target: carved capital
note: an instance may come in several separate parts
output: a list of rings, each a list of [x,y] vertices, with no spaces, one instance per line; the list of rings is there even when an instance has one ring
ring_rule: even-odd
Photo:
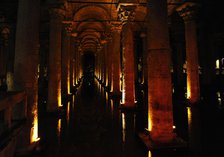
[[[180,6],[176,9],[179,14],[184,20],[186,22],[190,21],[195,20],[199,5],[195,3],[191,2],[188,2],[184,3],[184,4]]]
[[[118,9],[118,18],[123,24],[129,21],[133,21],[135,16],[135,10],[137,6],[135,5],[137,4],[127,3],[120,3],[118,6],[117,11]]]

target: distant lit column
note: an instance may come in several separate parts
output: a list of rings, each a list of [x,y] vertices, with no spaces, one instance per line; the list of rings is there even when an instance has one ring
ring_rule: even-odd
[[[71,46],[70,48],[71,29],[72,29],[70,24],[65,24],[63,33],[62,42],[62,60],[62,69],[61,73],[62,77],[62,83],[61,81],[62,87],[62,92],[64,97],[66,98],[70,92],[70,50]]]
[[[39,37],[39,28],[40,0],[20,0],[19,2],[17,20],[16,38],[15,47],[15,51],[14,74],[14,91],[19,91],[24,90],[27,95],[27,117],[25,127],[23,127],[21,131],[23,136],[17,142],[17,146],[22,149],[27,148],[29,144],[38,141],[38,125],[37,121],[38,109],[37,111],[38,103],[38,71]],[[22,114],[17,112],[16,112],[13,114]]]
[[[170,142],[174,139],[173,126],[173,120],[172,97],[171,74],[170,68],[171,66],[171,59],[169,37],[168,31],[167,10],[167,0],[150,0],[148,5],[147,30],[148,28],[147,35],[148,57],[148,119],[148,128],[150,131],[150,136],[153,141],[160,143],[165,143]]]
[[[104,43],[102,51],[103,58],[102,59],[103,64],[102,68],[103,74],[103,86],[106,86],[107,78],[107,43]]]
[[[146,34],[145,32],[141,32],[140,36],[142,41],[143,60],[142,59],[143,65],[142,69],[143,67],[143,76],[142,81],[143,79],[142,83],[146,85],[147,85],[147,79],[148,81],[147,77],[148,73],[147,75],[148,72],[147,69],[148,71],[147,66],[147,41]]]
[[[70,56],[69,60],[70,68],[70,93],[74,92],[73,91],[74,82],[75,74],[74,64],[75,60],[74,55],[75,47],[74,40],[75,42],[74,37],[71,33],[71,36],[70,49],[71,47],[70,52]]]
[[[79,45],[78,41],[75,42],[74,53],[74,59],[75,61],[73,67],[74,65],[74,70],[75,76],[74,85],[76,86],[78,83],[78,53]]]
[[[112,41],[113,45],[112,52],[112,65],[111,69],[112,73],[112,78],[111,87],[112,85],[111,91],[113,95],[118,96],[120,95],[120,76],[121,70],[120,61],[120,57],[121,47],[120,49],[121,43],[121,34],[122,24],[120,23],[113,23],[112,28]]]
[[[49,75],[48,84],[48,94],[47,111],[50,112],[54,112],[58,110],[58,106],[59,108],[61,105],[61,37],[62,25],[62,21],[64,13],[64,11],[60,9],[52,9],[50,12],[51,17],[50,22],[50,31],[49,60],[49,72],[48,77]]]
[[[197,5],[194,3],[188,2],[186,3],[185,3],[177,9],[177,10],[180,15],[184,20],[185,24],[185,31],[186,47],[186,51],[187,71],[187,98],[189,99],[190,103],[195,103],[199,101],[200,99],[200,90],[199,75],[199,71],[198,66],[199,68],[198,57],[198,53],[197,36],[196,29],[195,16]]]
[[[113,45],[111,39],[112,38],[108,39],[107,49],[108,53],[107,55],[108,59],[108,77],[107,75],[108,79],[108,86],[107,84],[109,91],[111,89],[111,85],[112,73],[112,50],[111,52],[112,46]]]
[[[82,62],[82,55],[81,55],[83,50],[82,49],[80,46],[77,52],[79,53],[77,53],[78,57],[77,56],[78,61],[77,59],[78,66],[78,70],[77,68],[78,74],[78,78],[79,82],[82,76],[82,64],[81,66]]]
[[[134,43],[132,26],[131,22],[127,22],[123,27],[122,36],[122,41],[123,45],[122,50],[122,59],[123,69],[122,88],[122,106],[126,108],[131,108],[135,107],[135,80],[134,61]]]
[[[102,68],[103,64],[102,57],[102,48],[101,48],[97,51],[99,51],[99,71],[100,77],[99,77],[101,84],[102,82],[102,78],[103,80],[102,74],[103,76]]]

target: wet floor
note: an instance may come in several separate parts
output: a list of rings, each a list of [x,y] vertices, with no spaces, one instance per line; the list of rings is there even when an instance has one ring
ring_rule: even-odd
[[[188,106],[186,104],[174,101],[174,130],[178,136],[187,142],[187,148],[182,149],[148,150],[137,136],[139,131],[143,130],[147,122],[147,116],[144,110],[146,101],[143,94],[138,105],[139,110],[135,111],[124,112],[119,109],[119,100],[113,99],[109,99],[108,95],[100,85],[96,82],[93,84],[88,84],[82,83],[75,95],[73,95],[72,101],[68,102],[64,110],[64,114],[47,116],[43,114],[39,119],[39,132],[41,140],[40,143],[41,149],[29,155],[33,157],[107,157],[200,157],[209,156],[214,157],[223,156],[222,151],[224,147],[224,130],[222,127],[224,120],[224,113],[222,109],[218,107],[208,107],[207,103],[214,103],[214,106],[219,105],[219,101],[216,102],[207,100],[200,104],[194,107]]]

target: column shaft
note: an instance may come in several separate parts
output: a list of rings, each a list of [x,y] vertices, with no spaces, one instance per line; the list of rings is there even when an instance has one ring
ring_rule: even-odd
[[[172,99],[171,76],[170,70],[171,62],[170,64],[171,55],[170,57],[169,37],[168,33],[167,10],[167,4],[166,0],[151,0],[148,6],[148,29],[147,33],[148,43],[148,100],[148,111],[149,121],[148,127],[151,132],[150,133],[152,140],[161,143],[168,142],[172,141],[174,137],[173,130],[173,122]]]
[[[17,23],[16,36],[15,51],[14,74],[14,85],[13,90],[25,90],[27,97],[27,122],[22,132],[22,136],[23,140],[17,141],[18,149],[25,146],[25,147],[36,140],[37,140],[38,136],[37,119],[38,91],[38,70],[39,36],[39,24],[40,4],[40,0],[20,0],[19,2]],[[14,113],[17,114],[21,113]],[[17,115],[14,116],[17,117]]]
[[[121,66],[120,65],[120,53],[121,47],[120,49],[121,35],[120,37],[121,30],[114,30],[113,33],[112,44],[113,42],[112,58],[113,58],[112,65],[112,88],[111,90],[114,95],[119,96],[120,94],[120,75],[121,69],[120,71]]]
[[[185,22],[185,29],[186,47],[186,51],[187,69],[187,97],[191,103],[195,103],[199,101],[200,97],[200,89],[199,78],[199,74],[198,65],[199,67],[198,60],[198,52],[197,41],[196,26],[195,21],[187,21],[189,22]]]
[[[133,33],[131,23],[128,22],[128,23],[124,25],[122,35],[123,48],[122,55],[123,72],[122,85],[122,99],[123,107],[135,107],[135,79],[134,60],[134,46]]]
[[[181,6],[177,8],[177,10],[184,20],[185,24],[185,31],[186,51],[187,71],[187,98],[189,99],[190,103],[195,103],[199,101],[200,99],[200,90],[199,75],[199,71],[198,66],[199,68],[198,57],[198,52],[197,37],[196,28],[195,15],[197,7],[198,6],[194,3],[188,2],[186,3],[185,3]]]
[[[61,43],[62,19],[62,14],[60,9],[53,9],[51,13],[52,16],[50,22],[50,36],[49,55],[49,70],[48,90],[48,94],[47,111],[49,112],[53,112],[57,111],[58,107],[61,106]]]

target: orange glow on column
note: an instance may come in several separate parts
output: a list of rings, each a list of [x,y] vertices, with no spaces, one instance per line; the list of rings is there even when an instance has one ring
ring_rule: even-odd
[[[36,108],[33,112],[34,116],[33,123],[33,127],[31,129],[31,133],[30,134],[31,138],[30,139],[30,143],[33,143],[39,141],[40,139],[38,136],[38,117],[37,110]]]
[[[125,83],[124,85],[125,80],[123,76],[122,83],[122,97],[121,104],[125,104],[125,95],[126,97],[125,92]]]
[[[71,94],[70,91],[70,77],[68,77],[67,82],[67,93],[70,94]]]
[[[63,105],[61,103],[61,94],[59,94],[58,97],[58,107],[62,107]]]
[[[191,91],[190,78],[188,76],[187,81],[187,99],[190,99],[191,97]]]
[[[152,120],[150,114],[148,112],[148,131],[151,131],[152,129]]]
[[[152,117],[152,113],[149,111],[151,111],[150,106],[153,104],[149,103],[152,101],[149,96],[148,100],[149,98],[148,103],[149,101],[148,108],[148,131],[152,131],[152,122],[153,124]]]
[[[110,92],[113,92],[113,79],[111,79],[111,88]]]

